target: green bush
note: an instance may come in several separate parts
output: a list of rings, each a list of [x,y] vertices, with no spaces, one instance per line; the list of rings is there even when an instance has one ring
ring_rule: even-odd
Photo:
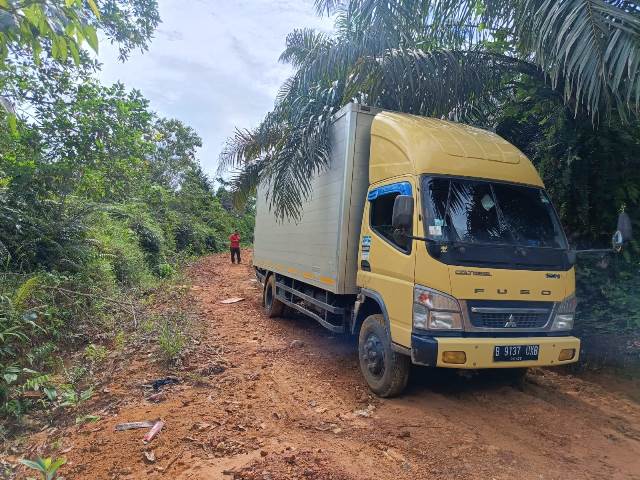
[[[19,99],[25,91],[34,101],[24,106],[34,121],[7,116],[5,109],[0,107],[0,415],[19,416],[30,408],[46,405],[20,398],[23,388],[38,386],[48,372],[64,370],[59,358],[68,351],[86,349],[84,361],[95,367],[106,352],[92,344],[99,339],[112,340],[118,349],[124,348],[124,339],[134,324],[131,311],[141,293],[158,286],[162,279],[174,277],[179,265],[191,256],[212,252],[225,246],[225,239],[242,214],[223,208],[214,188],[199,166],[196,154],[201,141],[194,130],[178,121],[158,118],[138,91],[127,91],[124,85],[102,86],[92,77],[93,67],[72,72],[65,66],[48,64],[44,58],[46,74],[32,64],[7,62],[0,71],[0,96],[8,89]],[[162,327],[159,342],[168,360],[177,358],[184,345],[184,336],[168,324]]]
[[[145,255],[140,246],[139,239],[135,231],[130,228],[126,219],[119,219],[105,213],[100,213],[90,232],[97,242],[101,255],[109,260],[114,275],[117,282],[126,287],[149,287],[154,283]]]
[[[158,326],[158,342],[163,360],[170,364],[174,363],[180,356],[186,344],[186,336],[182,329],[184,324],[184,317],[177,317],[175,318],[166,318],[161,321]]]
[[[172,277],[175,273],[175,269],[170,265],[166,263],[162,263],[157,266],[157,275],[162,278],[168,278]]]
[[[108,354],[108,350],[104,346],[98,345],[92,343],[85,347],[84,356],[86,360],[93,364],[101,364],[106,358]]]
[[[207,253],[219,251],[221,247],[222,243],[217,232],[209,226],[186,220],[177,226],[175,233],[176,247],[178,251],[188,251],[193,254],[197,255]]]
[[[582,258],[576,267],[576,273],[577,293],[579,300],[576,322],[577,332],[582,335],[615,334],[622,336],[637,335],[640,330],[640,297],[637,293],[640,289],[640,272],[637,265],[628,262],[621,258],[609,256],[602,259]]]
[[[148,254],[154,256],[159,255],[163,249],[163,236],[161,231],[152,228],[147,224],[137,221],[133,221],[132,227],[138,237],[141,249]]]

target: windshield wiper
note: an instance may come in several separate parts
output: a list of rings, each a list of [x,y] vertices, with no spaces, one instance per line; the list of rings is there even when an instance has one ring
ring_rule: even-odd
[[[509,233],[514,244],[514,246],[518,247],[522,240],[517,233],[509,223],[504,216],[499,204],[497,195],[496,194],[492,183],[489,183],[490,190],[494,201],[498,218],[499,224],[504,225]]]

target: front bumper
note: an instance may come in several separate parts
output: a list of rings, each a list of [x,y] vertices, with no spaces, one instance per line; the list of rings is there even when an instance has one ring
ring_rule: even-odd
[[[498,338],[494,337],[486,338],[434,337],[414,335],[412,337],[411,355],[413,363],[420,365],[465,369],[508,368],[554,366],[568,364],[577,362],[579,358],[580,342],[578,338],[570,336],[564,337],[544,337]],[[494,348],[499,345],[540,345],[538,360],[507,362],[494,362],[493,357]],[[444,363],[443,358],[444,352],[464,352],[466,356],[466,362],[462,364]],[[569,360],[558,360],[562,349],[575,349],[575,356]]]

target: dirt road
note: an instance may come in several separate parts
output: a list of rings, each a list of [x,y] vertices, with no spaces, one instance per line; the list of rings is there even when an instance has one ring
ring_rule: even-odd
[[[269,319],[262,314],[259,288],[248,265],[230,266],[226,254],[204,258],[189,269],[193,307],[197,313],[202,332],[196,351],[188,357],[185,368],[177,372],[183,383],[166,388],[166,399],[157,403],[144,401],[140,385],[165,374],[146,352],[119,366],[94,408],[107,412],[102,421],[53,432],[70,463],[61,471],[67,479],[154,478],[197,479],[510,479],[640,479],[640,405],[624,393],[608,391],[598,383],[545,371],[534,371],[521,389],[483,377],[464,378],[451,374],[433,375],[425,369],[414,370],[406,395],[398,399],[383,400],[370,396],[359,374],[353,341],[330,334],[312,321],[301,318]],[[167,423],[161,434],[146,447],[142,442],[143,430],[114,432],[116,423],[160,417]],[[219,304],[221,300],[238,295],[246,300],[232,305]],[[156,461],[145,459],[144,452],[153,452]],[[246,262],[251,252],[242,253]]]

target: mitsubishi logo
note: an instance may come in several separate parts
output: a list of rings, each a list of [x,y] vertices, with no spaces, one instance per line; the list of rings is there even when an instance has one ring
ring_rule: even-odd
[[[505,323],[504,328],[513,328],[517,327],[517,323],[515,322],[514,315],[512,314],[510,314],[508,318],[508,321]]]

